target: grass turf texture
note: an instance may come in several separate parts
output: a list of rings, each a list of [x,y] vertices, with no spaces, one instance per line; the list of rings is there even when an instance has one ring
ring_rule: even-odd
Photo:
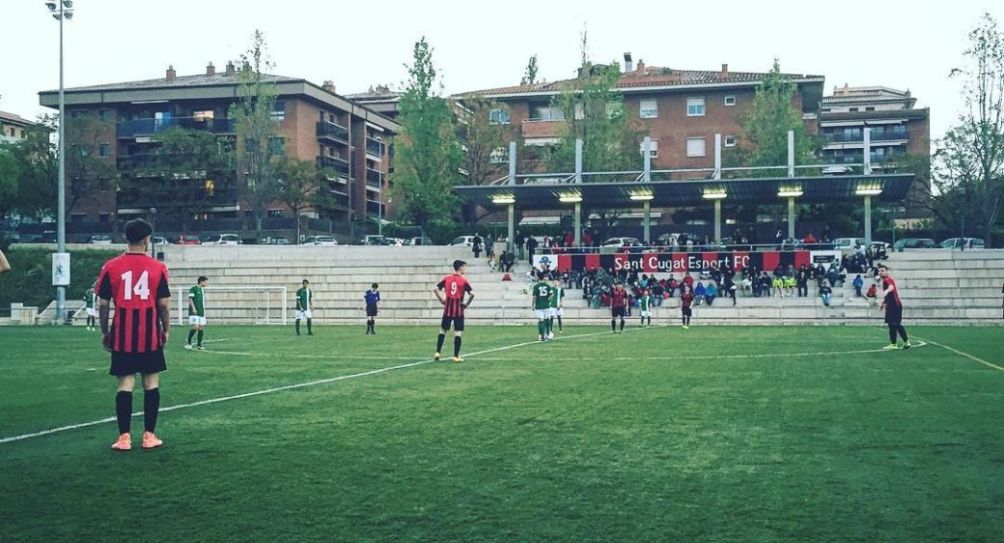
[[[644,541],[996,541],[1004,526],[1004,373],[932,345],[906,351],[842,353],[878,349],[888,342],[884,327],[652,328],[615,336],[603,327],[568,327],[564,335],[597,334],[471,356],[463,364],[431,363],[338,382],[162,413],[158,430],[167,445],[148,453],[137,448],[143,419],[133,418],[134,451],[119,454],[108,449],[116,434],[114,422],[0,445],[0,523],[5,541],[212,540],[477,541],[481,540]],[[183,351],[185,328],[175,326],[162,381],[163,407],[430,359],[436,328],[379,326],[377,337],[364,336],[360,327],[316,327],[314,337],[295,337],[291,327],[209,327],[206,353]],[[40,328],[0,328],[0,438],[112,416],[114,385],[94,332]],[[1004,328],[912,328],[911,335],[949,345],[1001,366]],[[472,353],[534,340],[533,327],[471,327],[465,335],[464,352]],[[142,393],[135,394],[136,411],[142,409]]]

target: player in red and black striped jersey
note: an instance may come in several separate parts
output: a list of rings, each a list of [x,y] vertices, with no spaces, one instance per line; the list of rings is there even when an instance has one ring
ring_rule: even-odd
[[[885,321],[889,329],[890,345],[886,346],[883,350],[895,350],[899,348],[897,344],[897,335],[901,336],[904,342],[903,348],[908,350],[911,346],[906,331],[902,323],[903,306],[899,296],[899,291],[894,279],[890,276],[888,267],[883,264],[879,264],[878,269],[882,287],[880,295],[885,298],[881,306],[885,311]]]
[[[614,333],[618,332],[616,324],[618,316],[620,320],[620,332],[623,333],[625,322],[625,317],[629,301],[627,292],[624,288],[623,284],[617,282],[611,295],[611,307],[612,313],[611,326]]]
[[[118,450],[131,449],[130,424],[132,413],[132,395],[136,373],[141,373],[144,392],[144,420],[143,449],[151,449],[163,444],[154,433],[160,404],[159,373],[167,369],[162,347],[168,342],[170,319],[170,292],[166,265],[146,255],[152,227],[142,219],[128,222],[125,230],[128,246],[127,252],[106,262],[103,266],[95,286],[99,299],[99,320],[104,348],[111,352],[111,367],[109,373],[117,377],[116,413],[120,436],[111,448]],[[110,324],[109,319],[114,302],[114,317]]]
[[[464,328],[464,309],[469,306],[474,298],[472,288],[464,276],[466,269],[466,262],[456,259],[453,264],[454,273],[443,278],[433,289],[434,293],[444,308],[440,332],[438,336],[436,351],[434,356],[435,360],[439,360],[441,356],[441,350],[445,340],[445,335],[452,325],[455,332],[453,362],[462,362],[460,355],[461,339]],[[465,294],[469,297],[464,301]]]

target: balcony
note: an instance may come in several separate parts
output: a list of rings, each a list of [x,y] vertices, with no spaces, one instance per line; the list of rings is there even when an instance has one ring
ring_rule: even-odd
[[[378,160],[382,160],[384,152],[384,145],[382,141],[371,137],[366,137],[366,149],[367,155],[373,157]]]
[[[904,126],[897,129],[872,129],[870,142],[908,140],[908,134]],[[864,139],[862,131],[854,131],[848,132],[840,131],[820,134],[828,143],[863,143]]]
[[[347,160],[337,157],[318,156],[317,159],[317,166],[323,170],[332,170],[344,175],[349,176],[349,163]]]
[[[221,119],[186,117],[171,117],[167,118],[146,118],[134,119],[117,123],[117,138],[122,139],[130,139],[140,136],[151,136],[175,128],[206,131],[216,134],[233,134],[235,130],[235,122],[230,119]]]
[[[522,136],[525,138],[555,138],[561,136],[565,126],[566,120],[530,119],[522,122]]]
[[[119,189],[117,196],[117,207],[122,208],[137,208],[144,209],[151,208],[164,209],[174,207],[215,207],[236,205],[238,201],[238,195],[236,189],[228,189],[218,188],[210,193],[200,187],[175,187],[155,185],[149,186],[138,182]]]
[[[378,188],[382,188],[383,175],[380,171],[368,168],[366,170],[366,184],[370,187]]]
[[[318,139],[345,144],[349,145],[349,132],[347,128],[337,124],[325,121],[318,121],[316,129]]]

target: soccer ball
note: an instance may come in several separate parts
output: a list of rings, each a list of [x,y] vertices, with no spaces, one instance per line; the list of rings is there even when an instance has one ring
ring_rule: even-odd
[[[519,292],[523,295],[528,295],[529,293],[528,289],[524,288]]]

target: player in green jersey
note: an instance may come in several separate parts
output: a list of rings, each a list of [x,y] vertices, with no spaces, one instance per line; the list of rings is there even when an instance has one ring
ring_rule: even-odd
[[[189,305],[189,318],[190,328],[185,349],[189,350],[193,350],[192,339],[197,336],[197,344],[194,348],[197,350],[203,350],[204,328],[206,324],[205,298],[204,289],[208,282],[208,278],[204,276],[199,276],[197,280],[197,284],[189,289],[188,295]]]
[[[98,315],[96,301],[98,297],[94,288],[89,288],[86,292],[83,298],[85,304],[87,319],[86,330],[91,331],[96,330],[96,319]]]
[[[558,331],[562,332],[562,321],[561,321],[564,290],[559,279],[551,280],[552,289],[549,306],[548,331],[549,339],[554,339],[554,320],[557,319],[558,323]]]
[[[532,293],[533,307],[538,323],[538,334],[540,342],[548,340],[548,322],[550,314],[550,302],[552,287],[545,279],[544,273],[538,273],[538,282],[532,286]]]
[[[641,318],[641,325],[646,327],[646,318],[647,320],[647,325],[651,327],[652,299],[651,292],[647,289],[644,289],[638,299]]]
[[[306,319],[307,327],[307,335],[313,335],[312,330],[312,320],[313,292],[309,285],[309,280],[303,279],[301,288],[296,291],[296,300],[295,329],[298,336],[300,335],[300,323],[301,319]]]

